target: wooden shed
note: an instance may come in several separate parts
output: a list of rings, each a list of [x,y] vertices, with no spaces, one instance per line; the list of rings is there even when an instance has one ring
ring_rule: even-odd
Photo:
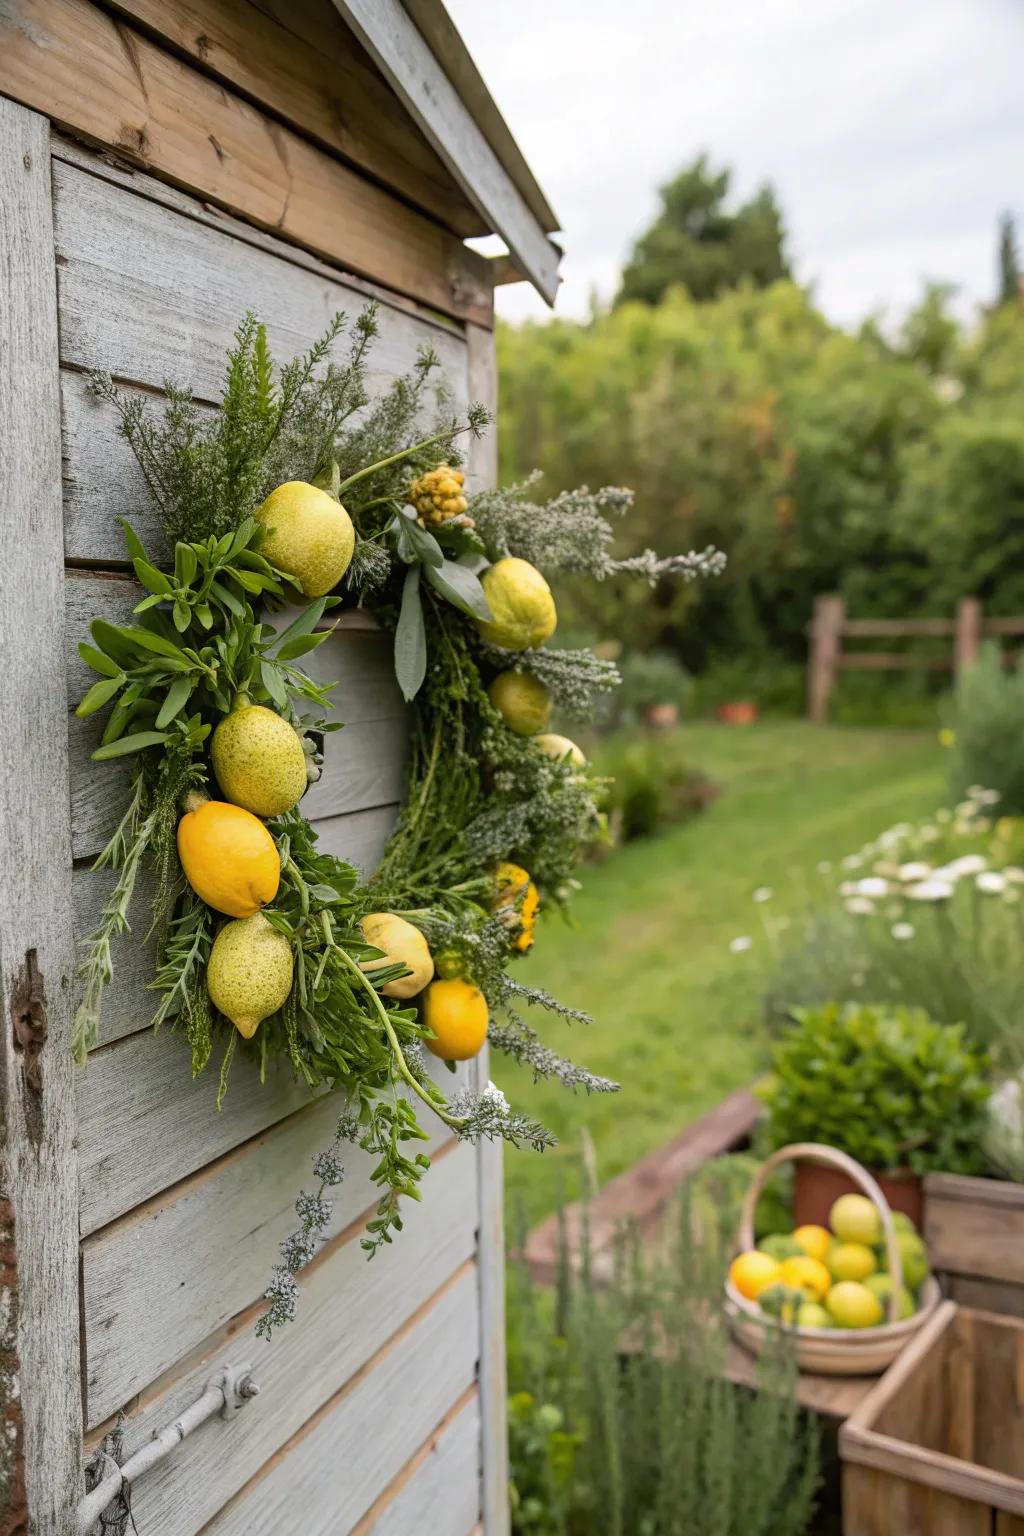
[[[89,761],[95,730],[69,713],[86,681],[74,648],[92,614],[126,615],[136,598],[116,519],[144,505],[134,460],[86,389],[87,371],[103,368],[125,387],[159,396],[166,379],[190,385],[198,401],[219,399],[225,349],[243,310],[257,309],[281,358],[307,348],[333,312],[380,300],[379,384],[408,367],[423,339],[438,348],[456,400],[494,400],[493,283],[525,276],[553,300],[559,258],[549,209],[439,0],[0,0],[0,828],[0,958],[3,980],[2,1307],[0,1311],[0,1531],[65,1536],[76,1530],[86,1464],[113,1430],[122,1461],[176,1419],[223,1369],[247,1365],[260,1394],[233,1418],[213,1417],[132,1486],[131,1511],[139,1536],[343,1536],[347,1532],[457,1536],[506,1530],[500,1152],[434,1138],[434,1170],[399,1246],[367,1264],[357,1241],[373,1194],[358,1152],[350,1158],[327,1245],[302,1277],[299,1319],[268,1344],[252,1334],[270,1262],[292,1222],[291,1203],[337,1109],[282,1076],[266,1089],[239,1071],[220,1114],[211,1080],[190,1081],[179,1036],[145,1028],[151,957],[138,937],[124,943],[105,1033],[85,1069],[76,1071],[69,1049],[77,943],[104,901],[109,879],[88,867],[111,829],[121,769]],[[366,867],[377,858],[402,797],[405,720],[386,639],[369,628],[349,627],[316,654],[325,674],[344,678],[335,704],[347,727],[309,811],[327,847]],[[495,473],[493,436],[474,448],[470,481],[483,485]],[[510,254],[490,262],[463,242],[497,233]]]

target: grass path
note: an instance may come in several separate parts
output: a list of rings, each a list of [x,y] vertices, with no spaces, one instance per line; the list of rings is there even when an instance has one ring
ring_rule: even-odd
[[[585,1126],[595,1146],[598,1177],[604,1183],[761,1069],[763,1046],[759,1020],[763,975],[756,951],[733,956],[730,939],[760,932],[760,915],[750,896],[759,885],[773,888],[773,912],[796,909],[816,886],[818,861],[841,859],[895,821],[928,812],[941,802],[945,762],[933,736],[857,729],[816,729],[799,722],[777,722],[742,730],[703,724],[686,727],[692,762],[721,784],[724,794],[701,819],[658,838],[633,843],[602,865],[585,870],[571,930],[555,918],[541,924],[535,951],[515,974],[594,1014],[594,1025],[569,1031],[557,1020],[536,1020],[549,1043],[623,1084],[620,1095],[587,1097],[569,1095],[557,1085],[531,1085],[528,1074],[500,1059],[494,1063],[500,1084],[517,1104],[554,1129],[561,1145],[545,1155],[511,1151],[505,1156],[509,1210],[522,1208],[530,1225],[577,1191],[581,1130]]]

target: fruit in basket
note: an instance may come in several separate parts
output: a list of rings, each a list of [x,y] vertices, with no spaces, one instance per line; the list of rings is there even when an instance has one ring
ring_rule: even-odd
[[[884,1310],[886,1322],[888,1320],[889,1299],[892,1291],[892,1280],[890,1274],[877,1272],[867,1278],[864,1284],[878,1299]],[[916,1311],[914,1299],[907,1287],[903,1286],[900,1293],[898,1318],[903,1319],[913,1316]]]
[[[930,1271],[928,1255],[924,1242],[916,1232],[896,1231],[896,1242],[902,1261],[904,1283],[911,1292],[916,1292],[927,1277]],[[883,1247],[878,1267],[884,1271],[888,1271],[888,1256]]]
[[[817,1302],[806,1301],[801,1304],[796,1313],[796,1322],[799,1327],[821,1329],[834,1327],[833,1321],[829,1313],[824,1306]]]
[[[870,1246],[878,1242],[882,1232],[880,1215],[874,1203],[864,1195],[848,1194],[840,1197],[832,1204],[829,1217],[829,1225],[836,1238],[842,1243],[857,1243]]]
[[[832,1279],[828,1268],[820,1261],[805,1254],[801,1254],[782,1261],[782,1278],[784,1283],[808,1295],[812,1300],[820,1301],[831,1287]]]
[[[892,1217],[893,1225],[897,1231],[917,1235],[917,1229],[915,1224],[911,1218],[905,1213],[901,1211],[892,1211]]]
[[[748,1300],[756,1300],[768,1287],[780,1282],[782,1277],[782,1265],[768,1254],[755,1249],[742,1253],[733,1260],[729,1270],[729,1278],[736,1290]]]
[[[767,1286],[757,1297],[757,1304],[764,1313],[788,1323],[794,1322],[799,1309],[805,1300],[803,1293],[782,1282],[778,1281]]]
[[[827,1267],[834,1281],[863,1281],[879,1267],[873,1250],[862,1242],[842,1241],[830,1248],[827,1260]]]
[[[786,1259],[797,1256],[802,1252],[794,1236],[780,1233],[773,1233],[763,1238],[758,1244],[758,1250],[767,1254],[781,1263]]]
[[[800,1251],[824,1263],[830,1246],[833,1241],[832,1235],[826,1227],[814,1224],[807,1224],[796,1228],[792,1235],[792,1239]]]
[[[846,1280],[833,1285],[825,1299],[825,1306],[835,1325],[841,1328],[856,1329],[876,1326],[884,1321],[883,1307],[877,1296],[865,1285],[856,1281]]]

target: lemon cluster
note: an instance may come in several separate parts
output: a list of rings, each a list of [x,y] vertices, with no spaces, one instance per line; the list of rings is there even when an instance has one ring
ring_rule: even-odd
[[[408,494],[410,501],[420,515],[421,521],[437,526],[468,511],[468,501],[464,493],[465,474],[444,464],[425,473],[410,483]]]

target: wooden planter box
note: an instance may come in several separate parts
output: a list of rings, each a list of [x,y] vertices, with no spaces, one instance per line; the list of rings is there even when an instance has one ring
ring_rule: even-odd
[[[947,1292],[954,1300],[991,1311],[1024,1318],[1024,1185],[1011,1182],[935,1173],[925,1179],[925,1235],[933,1267],[947,1276]]]
[[[1024,1536],[1024,1322],[945,1303],[839,1431],[840,1454],[843,1464],[843,1536]]]

